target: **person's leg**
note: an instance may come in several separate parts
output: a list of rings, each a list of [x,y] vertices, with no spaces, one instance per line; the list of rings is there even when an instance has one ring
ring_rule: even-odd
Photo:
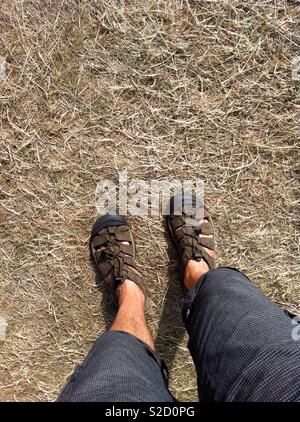
[[[154,349],[154,342],[146,322],[145,313],[145,297],[136,283],[126,279],[117,289],[119,308],[116,318],[110,329],[98,339],[82,365],[78,367],[63,390],[58,400],[62,401],[137,402],[143,401],[170,402],[174,400],[168,389],[167,382],[167,370],[165,365]]]
[[[229,268],[219,268],[208,272],[208,267],[203,260],[201,262],[189,261],[185,273],[185,285],[190,289],[185,301],[186,326],[190,337],[189,346],[197,370],[200,401],[300,401],[300,344],[292,339],[292,329],[291,318],[282,310],[275,305],[243,274],[237,270]]]
[[[136,253],[133,234],[124,217],[119,215],[113,215],[107,214],[97,219],[92,229],[90,240],[90,247],[91,257],[98,274],[98,281],[106,285],[115,299],[118,310],[115,320],[110,329],[97,340],[84,362],[74,373],[60,395],[59,401],[91,401],[116,402],[125,401],[129,402],[146,401],[175,401],[167,388],[167,368],[162,360],[155,351],[154,343],[146,322],[145,313],[145,295],[147,290],[143,279],[138,272],[135,257]]]
[[[214,233],[213,223],[210,215],[199,199],[191,195],[178,195],[170,200],[170,214],[167,218],[170,234],[179,254],[183,283],[189,291],[184,303],[183,314],[189,335],[189,347],[197,369],[200,400],[219,401],[300,401],[300,350],[299,343],[293,340],[291,319],[265,296],[243,273],[231,268],[216,268]],[[203,207],[203,220],[199,216],[200,207]]]
[[[153,337],[152,336],[147,325],[145,314],[145,299],[144,295],[138,286],[134,282],[127,280],[118,287],[117,291],[119,306],[118,312],[114,321],[110,329],[112,331],[123,331],[133,335],[141,340],[148,345],[151,349],[155,349]]]

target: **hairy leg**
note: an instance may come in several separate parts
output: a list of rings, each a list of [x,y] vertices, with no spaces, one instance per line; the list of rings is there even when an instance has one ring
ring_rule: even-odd
[[[126,280],[118,287],[117,291],[119,303],[119,309],[116,317],[110,329],[112,331],[121,331],[126,332],[135,336],[141,340],[154,350],[155,349],[154,342],[146,321],[145,312],[145,298],[142,291],[135,283],[130,280]]]

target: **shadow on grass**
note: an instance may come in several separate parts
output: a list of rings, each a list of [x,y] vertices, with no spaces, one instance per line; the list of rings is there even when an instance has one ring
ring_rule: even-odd
[[[185,329],[182,320],[182,303],[184,292],[180,280],[180,274],[177,265],[178,260],[176,251],[169,236],[169,233],[165,224],[165,237],[167,242],[169,259],[168,274],[169,284],[164,302],[162,315],[159,324],[156,341],[157,350],[161,355],[165,361],[169,369],[171,369],[178,349],[181,345],[185,333]]]
[[[100,281],[100,277],[97,269],[96,269],[94,260],[90,251],[90,262],[95,274],[95,283],[97,290],[101,295],[101,300],[100,307],[102,315],[104,320],[105,326],[105,330],[109,330],[109,329],[113,322],[116,316],[117,312],[117,308],[114,302],[114,298],[111,290],[106,285],[103,281]]]

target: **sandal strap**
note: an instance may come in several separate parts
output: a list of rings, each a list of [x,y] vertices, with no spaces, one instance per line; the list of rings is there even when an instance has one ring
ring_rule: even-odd
[[[206,262],[210,270],[216,268],[216,262],[214,257],[210,256],[206,249],[214,251],[215,249],[214,229],[211,218],[206,208],[203,209],[204,212],[203,219],[197,219],[195,216],[196,213],[193,205],[196,203],[196,198],[191,196],[187,198],[183,197],[182,200],[184,205],[182,215],[176,215],[176,211],[172,205],[172,199],[174,206],[175,202],[174,196],[171,200],[170,214],[167,219],[173,242],[174,242],[180,256],[182,279],[183,277],[186,266],[189,260],[194,260],[199,261],[202,259]],[[199,237],[200,233],[206,236],[212,235],[212,237]],[[191,226],[191,220],[193,223]]]
[[[127,224],[121,224],[123,225],[105,227],[91,235],[90,244],[92,255],[100,276],[100,281],[104,281],[106,277],[113,273],[113,283],[112,288],[115,291],[119,285],[123,283],[125,279],[129,279],[137,284],[146,296],[146,291],[143,281],[136,268],[135,253],[135,247],[131,230]],[[128,242],[128,244],[121,243],[123,242]]]

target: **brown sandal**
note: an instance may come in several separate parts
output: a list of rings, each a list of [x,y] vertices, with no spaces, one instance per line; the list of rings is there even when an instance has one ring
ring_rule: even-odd
[[[127,279],[129,279],[138,285],[146,297],[146,290],[142,280],[136,269],[135,254],[135,246],[133,236],[131,230],[123,216],[108,214],[99,218],[95,223],[93,227],[90,239],[90,250],[95,266],[99,273],[100,279],[114,291],[116,302],[117,303],[116,288]]]
[[[205,248],[215,251],[214,230],[213,223],[209,213],[203,206],[203,219],[196,218],[196,211],[195,207],[196,203],[196,197],[189,195],[179,195],[177,196],[173,196],[170,201],[170,215],[167,216],[167,221],[172,240],[179,254],[180,258],[182,280],[183,282],[184,273],[186,266],[189,260],[194,260],[200,262],[203,258],[210,269],[214,269],[216,266],[215,258],[209,255]],[[212,237],[200,237],[199,234],[208,235],[212,235]],[[198,200],[200,204],[203,204]]]

